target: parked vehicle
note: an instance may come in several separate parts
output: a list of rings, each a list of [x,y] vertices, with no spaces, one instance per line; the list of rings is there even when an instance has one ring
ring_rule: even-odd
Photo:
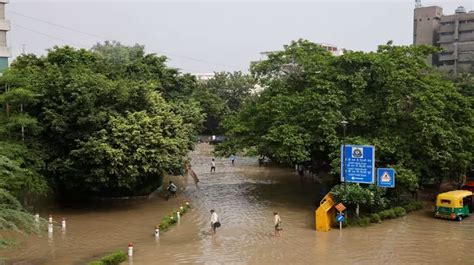
[[[472,214],[473,210],[473,192],[465,190],[456,190],[438,194],[436,201],[435,212],[435,217],[451,219],[460,221],[464,218]]]
[[[468,181],[462,188],[462,190],[467,190],[473,192],[474,192],[474,181]]]

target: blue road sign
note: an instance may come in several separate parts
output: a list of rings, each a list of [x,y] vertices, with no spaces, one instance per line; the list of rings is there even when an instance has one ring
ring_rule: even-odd
[[[352,183],[356,183],[373,184],[375,180],[374,172],[375,168],[375,150],[374,146],[346,145],[341,147],[341,182],[344,182],[345,178],[347,182]]]
[[[395,170],[392,168],[378,168],[377,171],[377,183],[379,187],[383,187],[394,188],[395,186]]]
[[[336,218],[337,222],[344,222],[345,220],[345,218],[343,214],[339,213],[340,214],[337,214]]]

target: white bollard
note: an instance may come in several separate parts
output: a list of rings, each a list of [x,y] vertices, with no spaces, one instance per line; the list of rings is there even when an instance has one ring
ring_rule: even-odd
[[[61,226],[64,230],[66,227],[66,222],[65,218],[63,218],[61,224]]]
[[[159,238],[160,234],[159,235],[160,231],[159,233],[159,228],[156,228],[155,231],[155,237],[158,238]]]
[[[189,200],[188,202],[187,200],[185,204],[188,206],[189,206],[190,202],[189,204]]]
[[[128,248],[128,256],[131,257],[133,256],[133,244],[131,243],[129,243]]]
[[[177,211],[177,219],[179,222],[180,218],[180,213],[181,212]]]
[[[48,225],[48,234],[54,233],[53,232],[53,225],[54,224],[50,223]]]
[[[33,218],[35,218],[35,222],[39,222],[40,218],[39,214],[38,213],[34,215],[36,216]]]
[[[52,215],[49,215],[48,222],[51,223],[53,222],[53,218]]]

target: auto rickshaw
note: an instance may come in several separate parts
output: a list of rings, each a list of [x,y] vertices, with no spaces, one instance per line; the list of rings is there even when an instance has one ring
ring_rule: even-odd
[[[435,217],[451,219],[461,221],[465,217],[469,216],[473,211],[473,194],[471,191],[463,190],[456,190],[438,194],[436,201],[435,212]]]

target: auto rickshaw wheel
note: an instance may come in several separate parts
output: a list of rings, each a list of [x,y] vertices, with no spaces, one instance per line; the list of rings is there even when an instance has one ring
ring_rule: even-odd
[[[457,216],[456,219],[458,221],[462,221],[463,217],[462,219],[462,216]]]

